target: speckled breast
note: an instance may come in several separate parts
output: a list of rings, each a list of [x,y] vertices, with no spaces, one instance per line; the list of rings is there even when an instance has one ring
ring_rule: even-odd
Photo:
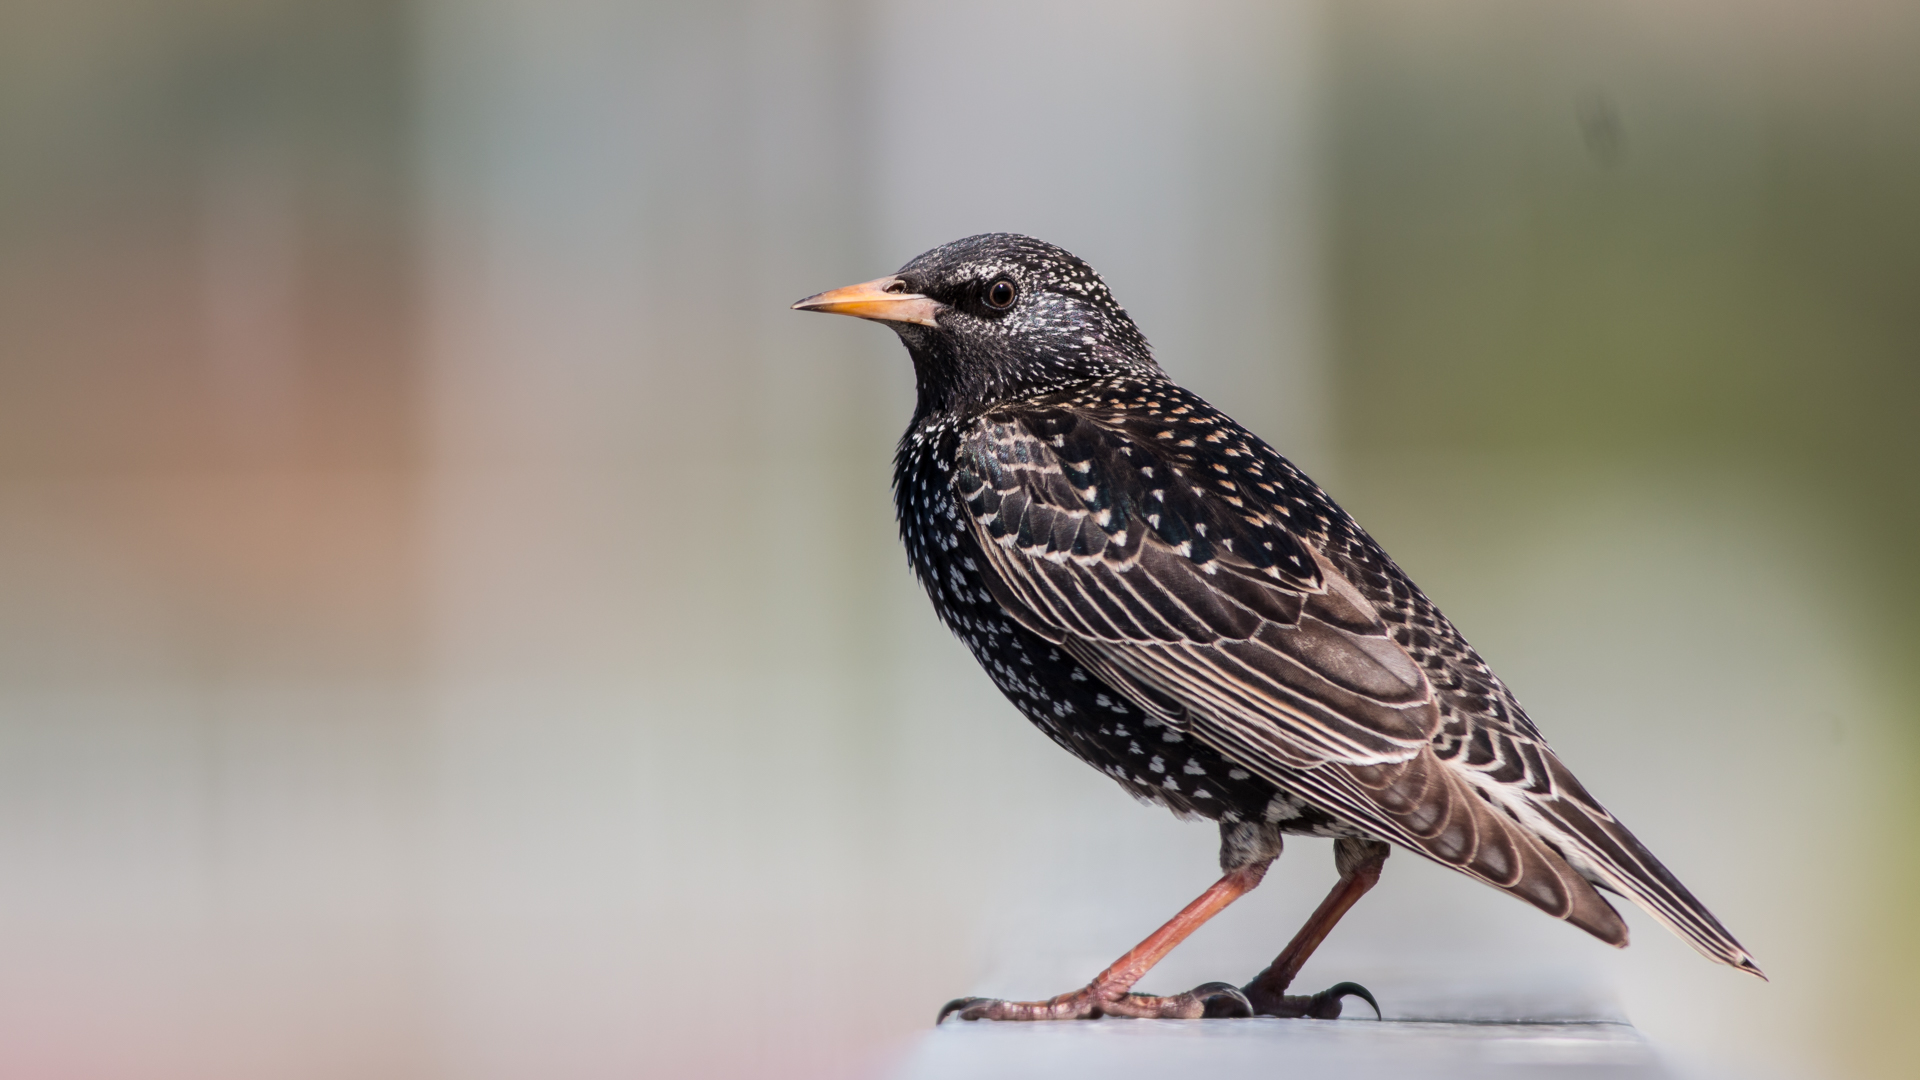
[[[896,460],[895,495],[902,539],[913,567],[939,615],[1018,710],[1059,745],[1109,776],[1138,798],[1165,806],[1177,814],[1232,822],[1263,819],[1280,825],[1284,831],[1327,836],[1362,835],[1238,766],[1216,750],[1149,717],[1055,645],[1012,621],[999,606],[981,576],[987,562],[964,518],[964,510],[950,485],[959,437],[949,424],[916,426],[902,441]]]

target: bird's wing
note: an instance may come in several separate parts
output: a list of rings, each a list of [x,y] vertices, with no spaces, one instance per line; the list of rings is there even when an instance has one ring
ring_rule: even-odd
[[[1335,563],[1290,529],[1281,509],[1222,478],[1203,476],[1143,439],[1074,409],[1016,405],[992,411],[962,434],[953,473],[953,489],[989,565],[979,568],[996,601],[1022,625],[1059,645],[1152,716],[1212,745],[1258,775],[1368,831],[1511,893],[1614,944],[1625,944],[1626,926],[1586,879],[1459,769],[1434,754],[1434,739],[1443,722],[1434,687],[1421,667],[1391,636],[1379,610]]]
[[[1028,628],[1085,656],[1100,672],[1143,693],[1148,711],[1185,727],[1192,719],[1231,724],[1261,755],[1295,768],[1333,761],[1367,764],[1407,760],[1429,744],[1440,723],[1432,689],[1419,667],[1392,639],[1370,604],[1336,569],[1265,509],[1203,489],[1164,456],[1069,409],[1007,409],[985,417],[961,442],[954,486],[991,565],[986,577],[999,602]]]

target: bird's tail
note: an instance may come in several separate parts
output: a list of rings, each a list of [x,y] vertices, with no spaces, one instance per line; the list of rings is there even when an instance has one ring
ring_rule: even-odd
[[[1597,803],[1544,745],[1528,742],[1527,785],[1480,784],[1440,761],[1429,748],[1404,761],[1363,766],[1334,763],[1273,776],[1275,783],[1389,841],[1498,888],[1619,948],[1627,944],[1628,927],[1594,886],[1628,897],[1711,959],[1765,978],[1748,953],[1699,901],[1614,817]]]
[[[1765,979],[1752,957],[1706,907],[1617,819],[1597,802],[1556,757],[1542,748],[1551,786],[1549,796],[1533,795],[1528,801],[1540,820],[1534,824],[1565,860],[1598,886],[1629,898],[1707,957]]]

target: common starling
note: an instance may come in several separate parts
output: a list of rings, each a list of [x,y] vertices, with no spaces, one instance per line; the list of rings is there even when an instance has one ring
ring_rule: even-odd
[[[1140,799],[1219,823],[1222,879],[1082,989],[1037,1002],[966,998],[947,1004],[939,1018],[1021,1020],[1101,1017],[1338,1016],[1343,996],[1373,997],[1349,982],[1309,996],[1285,994],[1294,975],[1347,909],[1376,882],[1393,844],[1505,891],[1618,947],[1627,944],[1628,927],[1597,889],[1628,897],[1712,960],[1762,974],[1728,930],[1564,767],[1515,698],[1452,624],[1346,512],[1281,454],[1162,372],[1141,332],[1091,267],[1061,248],[1018,234],[984,234],[932,249],[888,277],[819,294],[793,307],[884,321],[898,333],[914,363],[918,405],[896,454],[893,484],[901,538],[935,609],[1012,703],[1045,734]],[[1210,917],[1259,883],[1289,833],[1333,838],[1339,882],[1275,961],[1241,988],[1215,982],[1169,997],[1130,992],[1146,971]]]

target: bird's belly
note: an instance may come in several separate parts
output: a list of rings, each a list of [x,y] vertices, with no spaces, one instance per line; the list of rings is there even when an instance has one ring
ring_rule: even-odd
[[[1042,732],[1142,800],[1160,804],[1181,815],[1228,821],[1266,820],[1293,834],[1360,837],[1368,835],[1289,795],[1263,777],[1257,777],[1209,745],[1170,728],[1146,714],[1055,645],[1014,622],[993,602],[956,603],[958,588],[935,600],[944,621],[961,639],[1008,700]]]

